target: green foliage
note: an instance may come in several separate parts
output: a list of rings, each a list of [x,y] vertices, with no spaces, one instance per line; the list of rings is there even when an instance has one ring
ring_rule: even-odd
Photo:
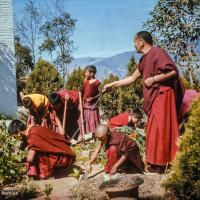
[[[69,175],[73,177],[75,177],[78,181],[82,172],[81,169],[73,168],[73,173]]]
[[[185,89],[193,89],[193,88],[189,82],[185,77],[181,77],[181,79],[183,83]]]
[[[53,190],[53,186],[50,184],[45,184],[45,187],[44,192],[46,195],[46,199],[49,199],[49,195],[51,194]]]
[[[79,67],[77,69],[73,69],[75,70],[69,75],[67,82],[65,86],[66,89],[71,90],[79,90],[79,92],[82,88],[83,83],[84,79],[84,70]]]
[[[140,150],[140,153],[143,158],[145,154],[145,144],[146,136],[144,132],[144,129],[140,129],[136,128],[135,130],[131,129],[133,128],[129,126],[125,126],[117,128],[117,130],[123,133],[124,133],[129,136],[130,139],[134,140],[137,144]]]
[[[139,80],[134,83],[128,86],[120,88],[115,89],[108,93],[104,94],[104,95],[101,102],[101,107],[104,113],[104,117],[105,119],[109,119],[117,114],[125,111],[131,109],[140,108],[142,104],[142,90],[140,81]],[[136,63],[134,57],[132,57],[129,62],[127,67],[128,71],[127,75],[129,76],[132,75],[136,68]],[[104,80],[102,84],[103,86],[108,83],[118,80],[119,80],[119,78],[110,74],[108,78]]]
[[[28,199],[32,199],[38,197],[40,193],[40,191],[38,187],[39,186],[37,186],[33,184],[29,184],[26,182],[23,183],[22,181],[22,184],[19,185],[17,189],[17,190],[19,193],[18,197],[19,196],[18,200],[19,199],[25,200]]]
[[[6,125],[4,120],[1,120],[0,125],[0,186],[7,184],[18,182],[22,180],[24,176],[26,169],[25,171],[25,167],[23,163],[21,163],[21,159],[23,158],[24,155],[25,154],[17,149],[17,144],[19,143],[19,139],[15,138],[9,136],[7,132]]]
[[[168,178],[164,183],[165,188],[168,192],[168,196],[174,196],[178,199],[183,200],[187,200],[189,199],[196,200],[200,199],[200,142],[200,99],[199,99],[193,103],[188,120],[186,124],[186,128],[184,134],[181,138],[179,143],[180,145],[180,149],[173,164],[171,172]]]
[[[41,33],[43,37],[43,41],[40,47],[40,50],[45,51],[46,51],[51,54],[55,51],[57,55],[55,60],[61,71],[63,80],[65,80],[68,72],[68,65],[71,61],[72,57],[71,55],[73,48],[73,42],[70,38],[73,33],[75,26],[76,20],[71,17],[70,14],[65,11],[64,8],[62,1],[56,1],[55,12],[56,13],[52,13],[52,16],[48,16],[48,17],[44,23],[40,28]]]
[[[200,87],[200,81],[197,73],[196,75],[192,70],[191,75],[191,77],[193,81],[193,85],[190,84],[190,78],[189,72],[187,69],[184,74],[184,77],[185,79],[190,85],[191,86],[187,85],[185,86],[190,88],[187,89],[194,89],[198,90]],[[185,81],[184,83],[186,83]]]
[[[175,61],[179,63],[184,64],[187,66],[192,67],[190,61],[189,57],[195,60],[198,53],[196,47],[199,41],[200,33],[199,29],[200,23],[199,16],[200,4],[200,0],[158,0],[158,1],[152,12],[150,12],[150,17],[148,21],[144,25],[144,27],[154,34],[157,39],[159,45],[166,49],[169,53],[173,54]]]
[[[101,109],[102,109],[104,114],[103,117],[105,119],[109,119],[114,116],[118,113],[118,100],[120,93],[121,89],[119,88],[116,89],[104,94],[101,101]],[[119,78],[118,77],[113,75],[114,74],[110,74],[107,79],[106,79],[102,82],[102,86],[111,82],[119,80]]]
[[[15,49],[16,67],[16,73],[17,85],[18,103],[19,101],[19,92],[23,90],[25,87],[25,77],[28,73],[29,71],[33,69],[34,66],[32,60],[31,52],[29,48],[25,46],[24,46],[20,43],[20,39],[17,37],[15,37]]]
[[[36,64],[35,68],[34,69],[30,75],[27,81],[26,86],[26,93],[38,93],[43,94],[47,96],[52,92],[57,91],[62,87],[62,80],[58,72],[54,66],[50,63],[44,60],[39,60]]]
[[[4,187],[0,195],[0,199],[13,200],[27,200],[37,198],[40,194],[40,189],[35,184],[31,183],[31,184],[26,181],[22,181],[22,183],[18,184],[13,187]]]

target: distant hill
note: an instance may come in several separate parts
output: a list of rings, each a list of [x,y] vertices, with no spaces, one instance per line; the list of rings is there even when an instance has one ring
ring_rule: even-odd
[[[108,75],[108,74],[113,73],[113,74],[118,76],[121,78],[126,76],[127,70],[127,65],[131,57],[134,56],[136,59],[137,62],[141,56],[134,51],[129,51],[131,52],[125,52],[109,57],[105,58],[95,57],[88,57],[78,58],[74,59],[72,63],[69,65],[70,69],[70,73],[76,68],[80,66],[82,68],[83,68],[88,65],[92,64],[96,66],[97,68],[97,78],[101,80],[105,79]]]

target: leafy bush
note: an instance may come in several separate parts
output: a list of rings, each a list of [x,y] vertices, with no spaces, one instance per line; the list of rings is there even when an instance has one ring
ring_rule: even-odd
[[[122,88],[118,88],[113,90],[108,93],[105,93],[102,98],[101,103],[101,108],[103,111],[103,117],[104,119],[108,119],[114,116],[119,112],[118,109],[118,101],[121,89]],[[114,74],[110,74],[107,79],[106,79],[102,82],[102,86],[111,82],[119,80],[119,78],[118,77],[113,75]]]
[[[25,167],[23,163],[21,163],[21,159],[23,158],[23,152],[19,151],[17,151],[16,147],[19,142],[19,140],[15,138],[9,136],[6,129],[6,124],[4,120],[1,120],[0,123],[0,156],[0,186],[7,184],[18,182],[22,180],[25,173]]]
[[[188,120],[186,124],[186,128],[184,134],[180,140],[179,145],[180,143],[180,149],[173,164],[171,172],[168,178],[164,183],[164,186],[168,192],[167,195],[169,198],[174,199],[174,195],[178,200],[190,200],[188,199],[196,200],[200,199],[200,99],[199,99],[193,103],[190,114]]]
[[[36,64],[35,68],[34,69],[30,75],[26,83],[26,93],[37,93],[42,94],[47,96],[52,92],[58,91],[62,86],[62,80],[58,72],[54,66],[50,63],[44,60],[39,60]]]

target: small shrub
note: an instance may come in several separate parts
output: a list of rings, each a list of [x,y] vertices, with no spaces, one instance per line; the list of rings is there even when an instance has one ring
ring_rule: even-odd
[[[33,93],[37,93],[42,94],[47,96],[52,92],[58,91],[62,86],[63,82],[57,70],[54,66],[54,65],[44,60],[39,60],[36,64],[36,65],[34,69],[28,78],[26,83],[26,87],[25,92],[28,94]]]
[[[2,186],[6,184],[15,183],[21,181],[23,178],[26,170],[24,164],[20,162],[24,155],[24,152],[19,151],[17,148],[17,144],[19,144],[20,140],[16,138],[11,137],[8,135],[5,120],[1,120],[0,123],[0,186]]]
[[[77,69],[73,69],[75,70],[70,74],[66,83],[65,88],[69,90],[79,90],[79,92],[82,88],[84,80],[84,70],[79,67]]]
[[[186,124],[186,128],[184,134],[179,142],[180,146],[180,149],[173,164],[171,172],[167,180],[163,184],[167,192],[167,196],[172,199],[185,200],[200,200],[200,99],[193,103],[190,114],[188,120]]]

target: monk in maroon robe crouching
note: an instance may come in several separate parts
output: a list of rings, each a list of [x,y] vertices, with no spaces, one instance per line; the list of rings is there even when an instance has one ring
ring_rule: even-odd
[[[107,162],[104,169],[105,173],[110,174],[114,174],[117,172],[128,172],[128,173],[132,172],[143,173],[144,169],[144,165],[142,161],[140,156],[139,149],[136,143],[126,135],[124,133],[118,132],[114,129],[111,133],[107,125],[99,125],[96,130],[95,132],[95,136],[99,141],[99,143],[96,149],[89,162],[88,171],[91,171],[91,166],[98,156],[99,153],[102,147],[105,145],[106,151]]]
[[[45,179],[51,176],[55,168],[62,167],[70,167],[74,160],[75,160],[75,156],[74,152],[70,149],[69,145],[69,141],[59,134],[47,128],[39,126],[28,127],[22,122],[18,120],[13,120],[10,124],[8,128],[8,133],[12,135],[16,134],[20,134],[22,136],[26,138],[28,146],[28,154],[27,158],[28,166],[27,164],[28,170],[28,175],[37,178]]]

